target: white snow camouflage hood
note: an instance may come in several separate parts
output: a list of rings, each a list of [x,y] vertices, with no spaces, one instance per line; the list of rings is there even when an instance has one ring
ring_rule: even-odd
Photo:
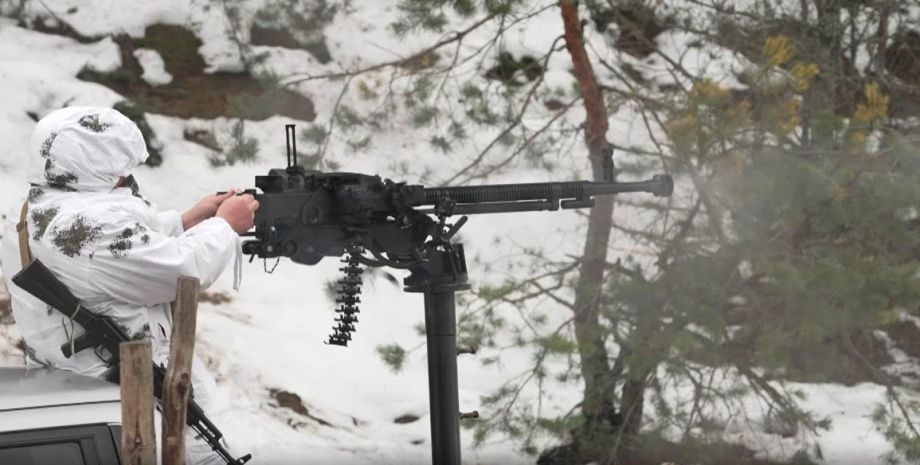
[[[116,110],[92,107],[72,107],[53,112],[41,120],[36,127],[30,144],[28,182],[33,185],[71,191],[97,192],[110,190],[117,184],[119,177],[124,176],[147,159],[148,154],[142,134],[135,124]]]

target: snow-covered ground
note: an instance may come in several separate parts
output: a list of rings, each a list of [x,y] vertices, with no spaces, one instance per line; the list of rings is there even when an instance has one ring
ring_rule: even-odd
[[[423,346],[410,354],[404,371],[396,375],[380,361],[376,346],[397,342],[409,348],[422,344],[413,327],[423,319],[421,296],[405,293],[382,279],[366,287],[355,341],[347,348],[323,345],[333,323],[332,305],[323,294],[325,280],[338,277],[338,260],[328,259],[311,268],[283,261],[273,274],[264,274],[262,262],[246,264],[241,292],[233,293],[230,272],[209,291],[228,294],[230,302],[201,304],[197,350],[219,382],[214,421],[224,430],[236,451],[253,453],[257,463],[376,464],[429,464],[427,367]],[[24,180],[29,139],[34,123],[28,113],[39,117],[66,105],[112,105],[123,98],[107,88],[74,77],[83,66],[111,72],[121,64],[116,44],[109,38],[90,44],[19,28],[12,20],[0,18],[0,212],[11,213],[27,190]],[[135,173],[144,194],[164,209],[182,209],[207,194],[233,187],[251,187],[254,175],[284,164],[284,117],[246,124],[247,135],[257,138],[262,149],[257,163],[215,168],[208,163],[209,150],[182,138],[185,129],[209,129],[219,136],[229,133],[231,122],[149,115],[148,119],[163,146],[164,163],[159,168],[141,168]],[[139,38],[148,24],[179,24],[192,28],[204,42],[200,52],[212,71],[239,69],[239,55],[226,34],[227,19],[209,2],[120,0],[117,7],[110,1],[47,0],[29,4],[39,15],[44,7],[53,10],[84,36],[100,36],[122,31]],[[430,43],[434,36],[418,34],[399,41],[385,28],[394,14],[394,0],[361,2],[361,8],[339,16],[324,30],[334,62],[322,66],[306,52],[266,48],[270,56],[264,65],[282,74],[296,72],[318,74],[408,55]],[[850,387],[834,385],[796,385],[807,394],[806,408],[832,419],[832,429],[818,439],[827,464],[875,464],[891,448],[873,426],[868,415],[884,395],[881,387],[867,384]],[[513,236],[515,244],[546,247],[552,254],[572,251],[578,237],[571,233],[579,219],[573,212],[531,213],[472,219],[462,232],[468,255],[496,261],[517,250],[507,241],[497,246],[492,238]],[[435,177],[450,175],[490,139],[488,133],[448,156],[433,152],[426,139],[412,138],[411,129],[392,128],[376,136],[371,150],[349,155],[343,145],[331,147],[343,170],[395,176],[391,169],[402,161],[416,163],[433,171]],[[459,358],[461,410],[476,410],[481,397],[528,367],[529,354],[507,350],[502,365],[483,367],[474,355]],[[561,25],[554,8],[509,37],[505,45],[516,52],[548,49]],[[463,431],[465,464],[525,464],[535,460],[516,451],[512,442],[497,438],[479,449],[472,449],[472,432]],[[789,456],[801,446],[798,438],[786,439],[764,433],[755,425],[744,425],[726,432],[727,437],[777,456]],[[311,82],[298,88],[313,99],[320,119],[327,118],[338,98],[336,83]],[[611,119],[610,139],[626,146],[644,142],[627,108]],[[278,406],[269,393],[273,388],[298,394],[312,417],[322,419],[327,425]],[[544,409],[565,412],[578,402],[580,387],[571,385],[567,391],[556,392]],[[138,50],[150,83],[166,82],[167,75],[158,56]],[[564,54],[555,55],[546,78],[560,87],[572,84]],[[15,328],[0,329],[0,363],[19,363],[10,344],[18,338]],[[521,170],[503,174],[501,181],[546,180],[547,174]],[[394,419],[407,414],[419,416],[419,421],[396,425]],[[546,306],[544,310],[561,316],[568,310]],[[246,2],[242,13],[251,12],[259,2]],[[716,64],[713,73],[730,65]],[[525,391],[524,405],[533,394]]]

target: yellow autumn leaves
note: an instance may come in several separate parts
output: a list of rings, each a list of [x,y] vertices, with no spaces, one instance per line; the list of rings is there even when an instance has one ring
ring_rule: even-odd
[[[706,79],[695,82],[691,92],[695,94],[703,100],[716,100],[725,98],[730,96],[730,90],[720,86],[711,80]]]
[[[816,77],[820,72],[819,67],[813,63],[803,64],[805,63],[796,63],[792,69],[792,73],[795,80],[795,90],[799,92],[804,92],[808,90],[814,77]]]
[[[870,83],[865,86],[865,102],[858,104],[853,116],[852,121],[857,128],[856,130],[852,132],[851,140],[858,144],[863,144],[867,138],[867,132],[873,128],[885,118],[887,117],[889,108],[890,97],[885,95],[880,92],[877,83]]]
[[[672,119],[667,122],[666,127],[667,131],[672,138],[676,138],[687,134],[697,127],[697,117],[693,114],[688,114],[678,118]]]
[[[749,123],[750,119],[749,112],[752,104],[745,98],[735,105],[730,89],[723,87],[709,79],[703,79],[694,83],[688,95],[688,104],[682,115],[673,117],[666,125],[666,129],[672,138],[685,138],[693,132],[698,131],[709,132],[716,129],[716,125],[721,130],[730,130],[732,126],[737,126]],[[720,124],[724,120],[731,121],[733,124]]]
[[[770,36],[766,40],[763,52],[768,70],[789,64],[795,58],[797,50],[787,35]],[[780,119],[778,126],[783,134],[790,134],[801,125],[802,120],[800,115],[801,101],[797,95],[792,95],[778,104]],[[817,64],[801,61],[792,64],[791,73],[793,81],[792,86],[795,92],[802,93],[808,91],[814,78],[820,74],[820,69]]]
[[[877,83],[870,83],[865,86],[865,102],[858,104],[855,112],[853,118],[856,122],[869,124],[877,122],[885,118],[888,114],[890,97],[885,95],[880,92]]]
[[[789,37],[784,35],[772,36],[767,38],[764,48],[764,54],[767,59],[767,67],[776,67],[781,66],[791,60],[795,54],[796,50],[790,41]]]
[[[743,100],[737,105],[733,104],[731,91],[709,79],[703,79],[694,83],[689,94],[689,103],[687,111],[682,117],[672,120],[669,128],[673,134],[684,134],[697,126],[700,118],[719,118],[726,117],[736,121],[740,118],[745,121],[749,118],[747,113],[751,106],[749,101]]]
[[[797,51],[795,47],[791,42],[788,36],[783,35],[767,37],[763,52],[768,69],[776,68],[784,65],[790,62],[796,55]],[[811,82],[816,76],[820,74],[820,69],[817,64],[799,61],[794,64],[791,71],[794,82],[794,87],[797,92],[805,92],[810,88]]]
[[[763,75],[781,75],[787,78],[789,85],[781,87],[779,91],[776,87],[762,89],[753,84],[751,89],[759,94],[760,106],[757,111],[757,120],[765,128],[778,135],[790,135],[803,124],[803,94],[812,90],[814,81],[821,73],[820,65],[806,60],[797,60],[798,51],[788,36],[779,35],[766,38],[763,50],[764,64]],[[705,137],[734,130],[742,130],[751,123],[751,101],[744,99],[734,104],[731,90],[721,86],[710,79],[698,80],[686,95],[685,106],[666,123],[665,128],[672,138],[681,139],[680,143],[686,144],[691,134]],[[866,141],[867,135],[888,115],[890,98],[881,91],[877,83],[868,83],[864,89],[864,101],[858,104],[846,128],[844,137],[853,143],[862,144]],[[766,82],[756,78],[754,82]]]
[[[800,116],[801,100],[794,97],[784,101],[782,107],[782,113],[783,117],[780,123],[780,128],[784,134],[791,134],[796,128],[800,126],[802,121]]]
[[[867,131],[871,130],[879,122],[887,116],[890,98],[881,92],[877,83],[867,83],[864,90],[865,101],[858,104],[851,120],[851,140],[858,144],[865,143]],[[784,66],[789,64],[795,57],[797,52],[795,46],[786,35],[767,37],[763,52],[768,68]],[[791,67],[794,91],[801,93],[808,91],[814,78],[820,74],[820,69],[816,63],[796,62]],[[785,133],[790,133],[802,123],[799,115],[801,107],[801,100],[796,96],[791,96],[783,105],[786,117],[780,126]]]

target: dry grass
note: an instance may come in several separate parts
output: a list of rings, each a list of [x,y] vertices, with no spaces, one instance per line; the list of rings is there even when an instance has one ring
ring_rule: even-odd
[[[215,305],[219,305],[231,302],[233,297],[223,292],[218,292],[210,293],[205,291],[201,291],[198,298],[199,303],[202,302],[210,303]]]

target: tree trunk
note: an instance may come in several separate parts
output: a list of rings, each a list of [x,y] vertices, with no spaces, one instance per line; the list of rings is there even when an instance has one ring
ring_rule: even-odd
[[[576,289],[574,326],[581,362],[581,371],[585,383],[582,410],[586,423],[578,443],[585,447],[586,455],[596,455],[610,445],[610,435],[619,427],[619,419],[615,407],[615,385],[606,350],[604,332],[599,319],[599,298],[603,285],[608,243],[612,225],[613,199],[607,195],[596,199],[595,207],[590,211],[585,245]],[[606,134],[608,127],[606,106],[584,43],[578,11],[578,2],[573,0],[562,0],[560,5],[564,25],[566,46],[570,54],[586,111],[585,140],[588,147],[594,181],[603,179],[602,154],[607,145]]]
[[[622,425],[617,434],[619,448],[628,453],[635,453],[639,434],[641,426],[646,389],[649,377],[654,373],[658,365],[649,362],[660,358],[655,348],[644,342],[652,340],[660,329],[658,326],[659,316],[655,308],[637,309],[636,322],[632,339],[638,342],[627,348],[631,353],[626,364],[627,368],[627,376],[624,382],[620,399],[620,415],[622,419]]]
[[[845,78],[842,60],[843,56],[842,44],[843,28],[841,21],[841,0],[813,0],[817,14],[817,25],[816,30],[820,34],[819,38],[823,46],[814,48],[820,56],[815,57],[821,65],[821,72],[815,79],[811,90],[806,94],[803,108],[810,131],[812,146],[825,149],[834,145],[834,125],[829,122],[834,116],[837,104],[838,93],[842,91]]]
[[[623,424],[621,429],[618,433],[620,447],[627,451],[633,451],[636,444],[635,438],[637,438],[641,428],[641,423],[643,415],[644,397],[647,381],[651,370],[647,369],[639,373],[630,372],[627,379],[624,383],[621,400],[621,405]]]

